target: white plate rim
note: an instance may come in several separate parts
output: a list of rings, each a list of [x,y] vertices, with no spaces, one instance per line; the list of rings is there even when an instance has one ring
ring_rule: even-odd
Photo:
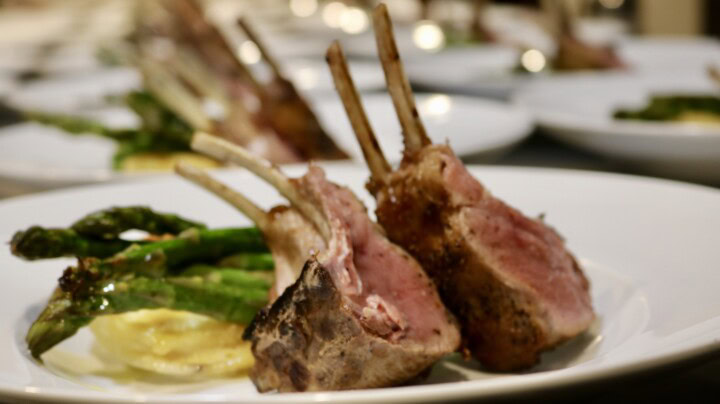
[[[426,401],[471,398],[488,398],[501,394],[518,393],[517,385],[510,377],[487,383],[480,381],[466,381],[444,384],[355,391],[350,394],[338,393],[311,393],[284,395],[268,395],[261,397],[264,402],[314,402],[331,400],[335,402],[361,402],[367,400],[379,400],[414,401],[421,397]],[[524,375],[522,382],[522,392],[551,389],[625,375],[689,359],[720,350],[720,333],[716,330],[713,340],[697,346],[677,349],[652,357],[603,367],[575,369],[572,373],[557,377],[558,372],[548,372]],[[628,181],[636,183],[652,184],[673,188],[679,191],[709,192],[716,196],[720,191],[713,188],[676,181],[621,174],[578,170],[542,168],[468,166],[475,175],[479,172],[511,173],[515,175],[523,175],[531,171],[543,175],[568,175],[578,177],[590,177],[607,181]],[[84,390],[81,396],[76,392],[53,388],[39,388],[28,391],[0,382],[0,397],[24,399],[107,402],[150,401],[156,402],[188,400],[182,395],[115,395]],[[15,203],[33,199],[48,199],[54,196],[102,188],[106,189],[129,185],[102,184],[77,187],[66,190],[56,190],[34,195],[9,198],[0,202],[0,208],[8,202]],[[191,400],[207,402],[227,400],[227,395],[209,395],[193,396]],[[164,181],[170,176],[149,180],[150,183]],[[234,169],[223,169],[217,171],[230,172]],[[412,395],[407,395],[408,389],[412,389]],[[341,163],[337,166],[353,166]]]
[[[91,169],[64,167],[47,167],[39,168],[30,162],[19,160],[8,160],[0,159],[0,177],[13,182],[23,183],[40,188],[54,188],[63,186],[102,183],[110,181],[123,181],[150,178],[164,173],[149,172],[145,173],[130,173],[118,172],[112,169],[108,161],[108,168],[95,168]],[[460,104],[471,105],[486,109],[499,110],[516,115],[517,121],[522,123],[516,132],[485,146],[478,146],[460,153],[459,156],[469,156],[481,153],[492,153],[508,149],[522,141],[530,135],[535,126],[535,122],[525,108],[496,101],[467,96],[444,94]],[[305,95],[310,102],[314,112],[339,102],[335,94],[325,94]],[[363,104],[376,103],[381,101],[390,96],[384,92],[374,92],[361,95]],[[441,93],[428,93],[416,93],[416,99],[420,99]],[[14,125],[0,128],[0,137],[3,131],[11,131]],[[351,156],[351,161],[361,161],[361,155]],[[348,120],[344,115],[335,119]],[[395,111],[388,111],[394,118]],[[478,128],[482,130],[482,123],[478,123]],[[330,125],[322,123],[326,129]]]

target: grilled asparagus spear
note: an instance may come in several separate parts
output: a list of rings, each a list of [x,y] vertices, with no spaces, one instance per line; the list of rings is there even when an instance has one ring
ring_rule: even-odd
[[[218,266],[223,267],[238,268],[242,268],[250,270],[272,270],[274,267],[274,262],[271,253],[251,253],[243,252],[237,254],[231,255],[222,259],[218,262]]]
[[[129,247],[131,242],[119,239],[107,240],[98,240],[80,235],[73,230],[60,228],[48,229],[38,226],[32,226],[26,230],[16,232],[10,243],[11,253],[24,259],[31,260],[67,256],[90,257],[106,258]]]
[[[132,274],[97,282],[82,295],[78,296],[59,288],[55,290],[47,306],[30,328],[26,336],[26,341],[33,357],[38,358],[45,352],[65,339],[71,336],[97,316],[121,313],[143,309],[165,308],[195,312],[223,321],[245,324],[249,323],[257,311],[267,304],[267,294],[271,282],[255,272],[212,270],[205,270],[203,274],[199,274],[159,279],[139,276]]]
[[[89,286],[101,279],[125,273],[134,273],[145,276],[162,277],[177,269],[194,262],[211,262],[238,252],[268,252],[260,231],[254,228],[230,228],[226,229],[202,230],[192,229],[185,232],[176,238],[138,245],[134,245],[106,259],[85,258],[80,260],[80,265],[66,269],[59,281],[62,289],[66,291],[83,287],[83,283],[89,282]]]
[[[98,122],[84,118],[75,116],[35,111],[25,111],[23,114],[27,120],[34,121],[47,125],[59,128],[71,134],[95,134],[110,138],[119,141],[123,141],[130,140],[135,137],[136,130],[132,129],[111,129]]]
[[[11,241],[11,251],[15,255],[29,260],[67,256],[106,258],[129,247],[132,243],[117,238],[122,232],[132,229],[144,230],[152,234],[171,234],[176,235],[191,228],[205,228],[204,224],[188,220],[173,214],[159,213],[142,206],[132,206],[130,207],[115,207],[92,213],[78,220],[69,229],[59,228],[48,229],[38,226],[33,226],[24,231],[16,232]]]
[[[105,239],[115,238],[123,232],[131,229],[142,230],[155,235],[168,234],[178,234],[191,228],[205,228],[204,224],[188,220],[176,215],[156,212],[147,207],[141,206],[132,206],[128,207],[113,207],[89,214],[74,223],[71,228],[79,234]]]

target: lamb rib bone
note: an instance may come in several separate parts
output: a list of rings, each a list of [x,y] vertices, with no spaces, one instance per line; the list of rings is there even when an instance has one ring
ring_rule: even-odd
[[[417,375],[444,355],[455,350],[460,340],[457,324],[441,303],[435,287],[416,261],[401,249],[388,241],[369,218],[361,202],[347,189],[327,181],[321,168],[312,165],[305,176],[289,181],[280,171],[243,150],[198,134],[193,143],[200,149],[226,160],[240,163],[278,188],[289,187],[297,188],[294,203],[310,203],[309,213],[319,213],[328,227],[327,249],[308,259],[298,280],[282,294],[268,310],[261,312],[247,329],[246,336],[252,340],[256,363],[251,377],[259,390],[297,391],[380,387],[401,383]],[[283,195],[293,194],[286,189],[279,189]]]
[[[446,304],[458,317],[462,325],[465,344],[487,369],[504,371],[525,369],[537,363],[541,353],[585,331],[594,320],[588,280],[558,234],[540,220],[529,218],[496,198],[472,175],[447,145],[431,145],[422,131],[404,131],[406,150],[399,168],[389,174],[385,182],[375,184],[371,189],[377,201],[376,216],[392,241],[405,248],[421,262],[424,268],[435,281]],[[412,96],[408,91],[401,91],[406,80],[403,74],[385,7],[381,5],[375,9],[374,17],[378,45],[390,92],[403,127],[415,130],[423,127],[419,119],[413,119]],[[360,138],[361,145],[369,142]]]
[[[270,302],[274,301],[288,287],[296,281],[305,262],[312,254],[321,252],[325,247],[325,242],[315,229],[314,225],[307,220],[295,209],[285,206],[277,206],[267,212],[263,210],[243,195],[213,178],[203,170],[184,163],[179,163],[175,168],[180,175],[221,198],[235,207],[252,220],[261,231],[273,256],[275,280],[270,292]]]
[[[252,154],[245,149],[222,139],[203,133],[195,133],[190,146],[195,150],[216,158],[222,161],[235,163],[254,173],[277,189],[294,206],[315,225],[324,239],[328,240],[330,236],[330,230],[327,221],[322,213],[302,196],[289,180],[278,168],[267,161]]]
[[[250,41],[252,41],[257,47],[260,52],[261,56],[269,66],[273,72],[276,77],[283,78],[282,72],[279,66],[280,66],[267,49],[267,48],[244,17],[240,17],[237,21],[238,24]]]
[[[209,176],[206,171],[196,167],[191,164],[181,161],[175,165],[175,172],[179,174],[185,178],[217,195],[238,209],[253,222],[264,234],[268,225],[268,213],[244,196]]]
[[[334,41],[326,53],[326,59],[331,71],[336,90],[342,101],[347,115],[360,144],[362,151],[371,173],[371,177],[374,182],[384,182],[391,171],[391,168],[385,157],[372,129],[349,71],[345,57],[338,41]]]
[[[386,5],[381,3],[374,9],[373,16],[375,35],[379,55],[385,75],[388,89],[402,128],[406,152],[412,152],[431,144],[430,140],[423,125],[416,107],[413,94],[404,70],[392,32],[392,25]]]

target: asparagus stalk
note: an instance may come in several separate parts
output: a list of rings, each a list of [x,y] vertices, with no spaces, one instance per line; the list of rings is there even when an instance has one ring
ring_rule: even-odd
[[[186,122],[164,105],[152,94],[146,91],[135,91],[128,93],[125,97],[125,102],[141,119],[143,130],[156,137],[162,137],[169,141],[183,145],[185,150],[189,150],[189,146],[190,140],[194,131]]]
[[[60,288],[56,288],[51,297],[46,307],[31,326],[25,338],[31,353],[38,360],[40,355],[65,339],[70,337],[76,333],[78,329],[88,324],[92,318],[88,316],[76,315],[67,315],[74,305],[68,293],[60,291]]]
[[[71,336],[97,316],[122,313],[141,309],[164,308],[188,311],[206,315],[222,321],[247,324],[251,321],[256,312],[267,304],[267,293],[270,283],[248,274],[243,277],[234,276],[232,282],[223,281],[223,275],[210,271],[204,276],[178,277],[159,279],[139,277],[132,275],[119,279],[109,279],[97,283],[90,294],[81,298],[74,298],[72,294],[59,289],[55,291],[46,308],[30,328],[26,337],[26,341],[33,357],[39,359],[42,354],[65,339]]]
[[[177,238],[139,245],[135,245],[105,260],[91,259],[81,259],[78,266],[67,268],[59,280],[62,290],[77,295],[85,293],[98,281],[122,274],[134,273],[139,275],[158,278],[166,275],[171,271],[193,262],[203,262],[214,261],[226,256],[243,251],[248,252],[266,252],[267,248],[260,232],[256,228],[203,230],[192,229],[183,233]]]
[[[25,111],[24,115],[26,119],[47,125],[56,127],[73,134],[95,134],[121,141],[129,140],[134,138],[137,131],[133,129],[111,129],[98,122],[75,116],[47,113],[36,111]]]
[[[124,161],[128,156],[146,152],[158,152],[162,153],[180,151],[188,151],[189,147],[187,144],[171,139],[157,135],[151,132],[139,131],[134,139],[125,141],[118,142],[118,147],[112,161],[113,168],[117,170],[122,169]]]
[[[80,235],[75,230],[58,228],[48,229],[38,226],[32,226],[26,230],[15,233],[10,243],[11,253],[24,259],[31,260],[69,256],[106,258],[129,247],[132,243],[121,239],[107,240],[98,240]]]
[[[218,262],[218,266],[222,267],[237,268],[241,268],[249,270],[270,270],[274,269],[274,262],[271,253],[251,253],[243,252],[228,256],[222,259]]]
[[[132,206],[128,207],[113,207],[92,213],[75,222],[71,227],[76,232],[82,235],[106,239],[116,238],[122,232],[132,229],[143,230],[153,234],[177,234],[192,228],[205,228],[204,224],[188,220],[176,215],[156,212],[147,207],[141,206]]]
[[[196,264],[183,271],[180,275],[183,277],[199,277],[206,280],[215,281],[230,286],[253,287],[257,287],[269,290],[272,285],[273,279],[273,274],[269,272],[250,271],[231,267],[219,267],[203,264]]]

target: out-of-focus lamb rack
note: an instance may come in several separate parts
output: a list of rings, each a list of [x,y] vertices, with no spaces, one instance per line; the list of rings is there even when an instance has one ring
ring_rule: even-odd
[[[212,74],[203,69],[203,65],[194,60],[193,55],[180,48],[161,59],[140,48],[136,55],[133,51],[126,52],[126,57],[139,68],[143,76],[144,87],[170,110],[196,130],[209,132],[241,145],[266,158],[278,163],[299,162],[301,158],[294,149],[280,139],[273,131],[263,130],[254,122],[250,113],[243,104],[232,99],[217,82]],[[214,115],[208,112],[207,102],[214,102],[219,112]]]
[[[574,33],[574,18],[565,1],[545,0],[541,2],[543,10],[547,15],[555,29],[555,35],[557,46],[557,52],[553,61],[553,68],[560,70],[598,70],[624,68],[626,66],[612,47],[592,45],[580,40]]]
[[[714,66],[709,66],[708,69],[708,75],[712,81],[713,81],[718,85],[720,85],[720,67]]]
[[[377,200],[377,216],[390,240],[407,249],[423,266],[436,283],[445,303],[461,322],[464,342],[477,359],[489,369],[503,371],[523,369],[536,364],[541,353],[585,331],[594,319],[588,281],[573,256],[566,250],[563,239],[541,220],[529,218],[496,198],[472,176],[448,146],[431,144],[418,114],[395,44],[390,20],[385,5],[379,5],[374,12],[375,33],[379,52],[391,96],[403,130],[405,152],[400,167],[394,171],[390,169],[373,134],[338,47],[332,47],[328,58],[336,85],[371,171],[368,187]]]
[[[266,213],[244,197],[191,167],[179,165],[178,172],[232,203],[251,218],[265,234],[276,264],[286,263],[288,271],[299,275],[269,307],[259,313],[246,332],[256,360],[251,377],[259,391],[308,391],[353,389],[390,386],[404,382],[416,376],[441,357],[456,350],[460,342],[459,331],[453,318],[442,305],[435,286],[416,261],[403,250],[386,239],[379,227],[368,218],[365,208],[350,190],[329,182],[321,168],[311,165],[306,175],[296,179],[288,179],[275,167],[242,149],[216,137],[196,135],[192,147],[216,158],[243,166],[271,184],[290,201],[292,207],[277,207]],[[279,292],[285,285],[275,285]]]
[[[325,160],[342,159],[349,157],[332,140],[324,130],[310,107],[291,82],[283,76],[278,64],[269,53],[267,48],[245,20],[241,19],[238,24],[249,39],[257,45],[263,60],[270,68],[273,74],[269,83],[261,83],[253,74],[251,70],[238,59],[232,48],[217,27],[208,21],[200,4],[194,0],[167,0],[162,3],[173,21],[163,32],[171,36],[177,44],[183,44],[196,53],[199,59],[220,78],[228,93],[235,102],[244,104],[252,115],[253,123],[264,131],[272,131],[290,147],[302,160],[319,159]]]

